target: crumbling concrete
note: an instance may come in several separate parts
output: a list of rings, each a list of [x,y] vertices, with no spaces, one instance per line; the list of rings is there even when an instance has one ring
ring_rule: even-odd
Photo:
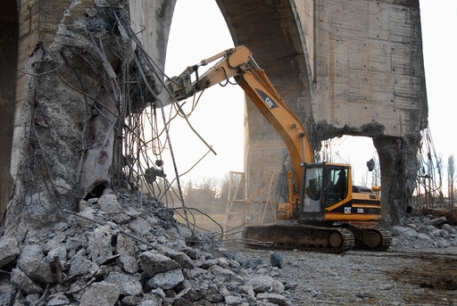
[[[20,2],[20,23],[23,27],[28,22],[34,25],[29,32],[22,28],[19,34],[23,39],[19,47],[21,56],[19,60],[20,74],[17,88],[20,93],[16,110],[13,155],[11,162],[11,172],[15,181],[15,192],[8,208],[8,217],[4,228],[6,232],[14,232],[20,237],[27,231],[49,226],[65,219],[62,213],[63,209],[78,210],[79,200],[100,196],[104,188],[131,184],[121,171],[126,165],[123,154],[122,139],[125,135],[124,124],[126,116],[154,101],[154,95],[160,92],[160,84],[154,74],[156,70],[163,70],[167,39],[175,1],[160,1],[152,3],[141,1],[131,3],[119,0],[105,1],[60,1],[56,6],[50,2],[42,3],[26,1]],[[156,53],[159,58],[151,58],[143,48],[148,48]],[[146,22],[150,12],[157,12],[157,18]],[[142,29],[141,19],[149,25],[147,29]],[[31,10],[31,14],[24,14],[28,6]],[[158,63],[152,67],[152,60]],[[134,33],[142,33],[139,38]]]
[[[417,148],[419,147],[420,139],[417,134],[412,137],[406,137],[402,138],[396,137],[378,137],[374,138],[374,144],[378,152],[382,174],[381,179],[381,184],[383,192],[383,204],[382,209],[383,221],[388,224],[399,224],[401,216],[404,216],[408,206],[413,206],[412,199],[412,194],[414,190],[417,176],[417,170],[420,166],[417,157]]]
[[[12,286],[10,292],[0,292],[0,301],[5,301],[7,305],[33,304],[41,301],[48,305],[77,305],[180,305],[206,305],[211,302],[220,305],[260,305],[266,301],[278,305],[291,305],[284,296],[285,285],[266,274],[274,267],[260,258],[252,258],[222,249],[221,242],[213,232],[204,234],[181,229],[185,236],[190,231],[193,235],[186,239],[178,234],[178,229],[184,226],[175,221],[173,213],[154,198],[145,196],[140,203],[139,194],[128,192],[116,193],[107,189],[101,197],[86,203],[94,212],[91,219],[80,213],[65,213],[65,221],[57,224],[52,228],[33,233],[27,233],[23,240],[24,247],[21,253],[15,250],[17,243],[14,239],[2,237],[0,244],[11,246],[0,249],[0,258],[9,258],[1,261],[0,269],[11,277],[1,279],[0,287]],[[121,212],[137,216],[126,222],[117,224],[114,215],[102,210],[99,203],[114,197],[120,205]],[[152,216],[147,222],[137,223],[136,228],[142,225],[155,234],[131,230],[130,224],[145,215]],[[137,269],[133,270],[126,268],[125,259],[128,255],[136,265]]]

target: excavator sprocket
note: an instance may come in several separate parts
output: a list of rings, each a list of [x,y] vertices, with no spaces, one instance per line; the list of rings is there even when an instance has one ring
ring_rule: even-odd
[[[354,237],[350,230],[340,227],[323,227],[295,224],[292,225],[274,224],[272,225],[254,225],[246,226],[243,231],[244,242],[248,247],[255,248],[288,249],[294,249],[315,251],[335,253],[341,253],[347,250],[351,249],[355,246]]]
[[[354,226],[350,226],[348,229],[353,233],[355,240],[355,249],[365,249],[377,251],[381,251],[385,250],[389,248],[392,240],[391,232],[382,228],[371,228]]]

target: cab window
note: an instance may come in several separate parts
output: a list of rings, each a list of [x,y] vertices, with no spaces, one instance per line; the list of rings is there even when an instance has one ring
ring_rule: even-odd
[[[305,174],[304,194],[303,205],[303,212],[320,212],[320,202],[322,194],[322,187],[323,167],[316,167],[314,168],[307,168]]]
[[[325,207],[329,207],[343,200],[347,197],[348,187],[348,168],[342,167],[336,167],[332,168],[328,168],[326,179],[324,191],[324,203]]]

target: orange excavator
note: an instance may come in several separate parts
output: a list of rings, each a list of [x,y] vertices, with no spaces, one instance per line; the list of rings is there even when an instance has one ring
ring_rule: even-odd
[[[381,213],[381,202],[379,197],[371,188],[352,185],[351,165],[325,162],[314,163],[314,154],[305,127],[299,118],[293,113],[274,87],[263,70],[256,63],[250,50],[245,45],[223,51],[188,68],[178,76],[166,81],[163,97],[171,96],[177,101],[181,101],[207,88],[228,80],[233,77],[237,84],[241,86],[250,99],[282,138],[290,154],[293,168],[288,174],[289,182],[289,197],[287,202],[279,204],[277,210],[277,222],[273,224],[257,225],[245,225],[242,235],[245,241],[252,242],[252,245],[273,247],[340,252],[357,247],[375,250],[386,250],[391,244],[391,235],[389,231],[380,227]],[[198,72],[199,67],[207,65],[217,60],[216,63],[200,76]]]

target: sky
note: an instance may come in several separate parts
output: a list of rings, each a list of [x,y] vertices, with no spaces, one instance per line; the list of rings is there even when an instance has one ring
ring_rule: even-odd
[[[172,126],[171,139],[179,172],[183,173],[192,168],[190,172],[181,177],[182,181],[190,180],[197,181],[210,177],[221,178],[231,171],[243,171],[244,119],[244,95],[241,87],[229,85],[223,88],[216,85],[204,92],[196,109],[188,119],[198,133],[215,151],[217,155],[210,153],[195,166],[193,165],[208,152],[208,148],[188,127],[184,120],[174,122]],[[423,45],[429,113],[429,126],[437,155],[443,159],[445,177],[448,157],[452,154],[457,155],[457,145],[452,134],[457,128],[452,126],[457,108],[457,95],[453,90],[457,85],[457,58],[454,54],[457,49],[457,0],[420,0]],[[178,75],[188,66],[196,64],[203,59],[234,46],[231,37],[219,8],[214,0],[178,0],[174,12],[169,41],[165,69],[168,76]],[[367,180],[365,162],[374,156],[375,151],[370,138],[343,138],[337,141],[339,147],[334,151],[342,157],[342,161],[353,164],[354,180]],[[354,146],[354,141],[358,147],[365,148],[359,156],[354,156],[349,148]],[[171,165],[165,165],[165,169],[170,169]],[[188,99],[188,105],[192,104],[192,100]]]

